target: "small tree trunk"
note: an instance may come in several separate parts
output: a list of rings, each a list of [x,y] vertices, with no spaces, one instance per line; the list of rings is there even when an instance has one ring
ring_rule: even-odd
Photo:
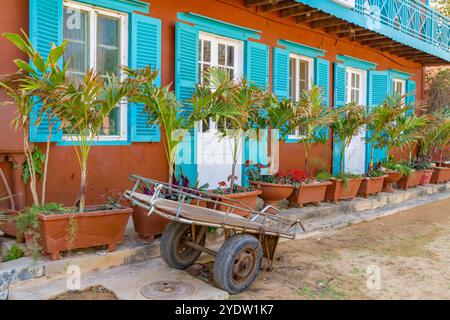
[[[370,159],[368,171],[369,173],[372,167],[373,169],[374,163],[374,153],[375,149],[373,141],[371,144],[371,150]]]
[[[309,146],[307,142],[305,142],[304,145],[305,154],[304,167],[305,172],[308,172],[307,166],[308,167],[309,150]]]
[[[84,212],[85,208],[86,197],[87,183],[87,159],[83,157],[81,165],[81,174],[80,189],[78,205],[80,213]]]
[[[341,149],[340,152],[341,153],[340,156],[340,173],[342,176],[344,172],[344,168],[345,152],[345,144],[342,145],[340,149]]]
[[[174,168],[174,162],[171,158],[169,161],[169,168],[168,168],[169,170],[168,183],[171,184],[173,183],[174,171],[175,171]]]
[[[235,176],[237,161],[238,142],[238,138],[235,138],[233,142],[233,161],[231,173],[230,182],[230,193],[234,193],[235,180]]]
[[[28,138],[28,132],[26,129],[24,132],[24,150],[26,157],[28,165],[28,167],[30,175],[30,189],[32,196],[34,205],[39,206],[39,198],[37,193],[36,184],[36,179],[32,153],[29,149]]]
[[[42,189],[41,200],[41,204],[45,206],[46,196],[46,190],[48,162],[49,158],[50,149],[50,145],[52,128],[52,124],[50,122],[49,127],[49,134],[47,139],[46,148],[46,152],[44,165],[43,176]]]

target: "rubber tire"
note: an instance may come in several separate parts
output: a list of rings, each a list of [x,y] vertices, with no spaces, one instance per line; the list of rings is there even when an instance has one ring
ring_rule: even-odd
[[[183,270],[187,268],[193,264],[197,260],[201,253],[202,252],[191,248],[186,249],[184,257],[180,257],[177,253],[177,250],[181,236],[187,231],[191,228],[191,225],[171,221],[167,226],[164,231],[162,235],[160,246],[161,256],[164,261],[171,267],[175,269]],[[204,246],[206,239],[206,232],[204,236],[200,242],[200,245]]]
[[[227,239],[219,250],[214,264],[213,273],[214,279],[217,285],[222,289],[232,294],[237,294],[247,289],[253,282],[258,274],[263,256],[263,250],[260,241],[252,235],[246,234],[236,234]],[[239,285],[235,284],[232,280],[232,270],[238,254],[247,246],[250,246],[256,250],[257,255],[256,260],[257,265],[253,273],[249,277],[246,283]]]

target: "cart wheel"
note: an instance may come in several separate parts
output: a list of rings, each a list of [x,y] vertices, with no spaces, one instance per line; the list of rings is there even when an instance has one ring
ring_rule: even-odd
[[[173,268],[182,270],[192,265],[197,260],[201,253],[201,252],[185,245],[183,241],[187,240],[192,241],[192,232],[191,225],[171,221],[164,230],[161,240],[160,248],[161,252],[161,256],[168,265]],[[199,243],[199,245],[204,246],[206,239],[206,231]],[[195,226],[197,235],[200,231],[202,226]]]
[[[250,286],[258,274],[263,255],[262,247],[258,239],[251,235],[247,234],[237,234],[227,239],[218,252],[214,265],[214,279],[217,285],[231,294],[235,294],[243,291]]]

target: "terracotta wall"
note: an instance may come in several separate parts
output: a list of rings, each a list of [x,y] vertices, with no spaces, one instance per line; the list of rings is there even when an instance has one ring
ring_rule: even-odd
[[[247,9],[242,6],[243,0],[192,0],[188,1],[170,0],[152,0],[150,8],[150,16],[162,19],[162,81],[164,85],[174,82],[174,28],[177,12],[193,12],[213,18],[262,31],[261,42],[274,47],[280,38],[327,50],[325,58],[334,63],[336,54],[344,54],[378,63],[379,71],[391,68],[415,74],[418,90],[417,100],[422,98],[422,72],[419,64],[368,48],[347,40],[333,37],[320,30],[312,30],[287,19],[280,19],[274,14],[263,15],[255,9]],[[131,185],[128,180],[129,173],[137,173],[158,179],[166,179],[167,170],[162,143],[136,143],[129,146],[94,147],[89,162],[89,176],[88,203],[99,202],[98,197],[110,189],[123,190]],[[51,153],[48,187],[48,200],[61,202],[68,205],[73,203],[77,193],[80,174],[73,147],[53,147]],[[0,32],[17,32],[21,29],[28,30],[28,0],[0,0],[3,12],[9,12],[0,19]],[[303,147],[299,145],[281,143],[281,169],[302,168],[304,159]],[[14,70],[12,59],[20,55],[5,39],[0,39],[1,56],[0,73],[10,72]],[[326,145],[315,148],[312,156],[314,165],[309,168],[313,173],[321,165],[331,168],[331,141]],[[0,135],[12,135],[7,130],[7,125],[4,120],[0,125]],[[0,195],[4,192],[0,182]],[[332,93],[329,99],[334,99]]]

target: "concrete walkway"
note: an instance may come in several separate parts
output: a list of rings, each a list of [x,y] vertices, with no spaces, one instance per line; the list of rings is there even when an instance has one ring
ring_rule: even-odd
[[[228,293],[207,284],[191,276],[186,272],[173,269],[167,266],[160,258],[145,261],[112,268],[106,270],[90,272],[86,274],[81,273],[81,290],[94,286],[101,285],[115,293],[118,299],[129,300],[163,299],[204,300],[217,300],[228,299]],[[45,277],[25,282],[19,282],[10,286],[9,291],[9,300],[48,300],[68,291],[67,282],[72,283],[73,274],[67,276],[50,279]],[[164,286],[164,283],[175,285],[175,288]]]

